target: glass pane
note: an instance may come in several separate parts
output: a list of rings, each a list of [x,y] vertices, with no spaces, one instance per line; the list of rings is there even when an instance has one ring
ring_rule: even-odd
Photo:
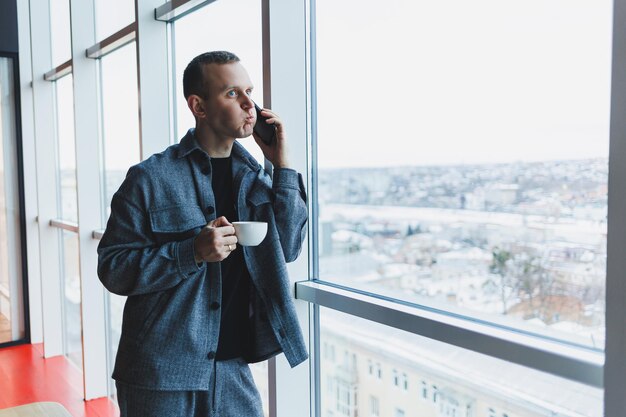
[[[132,0],[95,0],[96,26],[96,37],[97,41],[101,41],[112,35],[135,21],[135,2]]]
[[[71,48],[70,4],[68,0],[49,0],[50,14],[51,38],[52,60],[52,67],[54,68],[71,59],[72,55]]]
[[[254,0],[231,0],[212,3],[178,20],[174,24],[176,101],[176,122],[178,139],[182,138],[186,133],[188,129],[196,125],[183,94],[182,82],[184,69],[194,57],[202,53],[215,50],[225,50],[235,53],[241,60],[242,65],[246,68],[254,86],[253,99],[262,107],[263,101],[262,28],[261,2]],[[264,159],[261,151],[252,136],[238,140],[262,165]],[[237,24],[233,24],[233,16],[236,16]]]
[[[133,42],[101,59],[103,118],[105,201],[108,219],[110,202],[113,194],[117,191],[130,167],[140,162],[139,123],[138,93],[136,51],[136,44]]]
[[[354,417],[358,416],[391,417],[405,416],[436,417],[560,417],[571,416],[602,417],[604,391],[482,355],[328,309],[320,308],[320,375],[321,415],[325,417]]]
[[[60,229],[59,233],[62,240],[62,247],[63,257],[62,272],[64,303],[63,307],[64,311],[64,330],[65,354],[72,363],[74,363],[82,372],[82,335],[81,312],[81,286],[79,265],[79,243],[77,234]]]
[[[109,313],[109,338],[108,359],[109,375],[111,375],[115,362],[121,335],[123,312],[125,302],[127,297],[118,295],[107,291],[107,295],[109,306],[108,315]],[[115,382],[113,379],[109,379],[109,391],[115,399],[116,391]]]
[[[372,2],[318,0],[317,6],[317,77],[319,180],[319,275],[321,279],[549,335],[602,349],[604,345],[604,310],[612,1],[605,0],[594,2],[461,0],[376,3]],[[349,91],[348,102],[337,99],[337,93]]]
[[[17,164],[17,142],[14,79],[14,61],[10,58],[0,57],[0,344],[25,338],[22,270],[19,195]]]
[[[250,364],[250,368],[257,388],[260,394],[262,401],[264,416],[269,417],[269,394],[268,365],[268,361],[264,361],[258,363]]]
[[[196,56],[204,52],[215,50],[225,50],[235,53],[241,60],[242,65],[246,68],[255,87],[252,97],[259,105],[263,105],[263,87],[261,3],[255,0],[216,1],[174,22],[176,100],[176,122],[178,139],[182,138],[189,128],[196,126],[183,94],[182,81],[183,73],[188,63]],[[268,381],[267,362],[250,365],[258,389],[261,395],[265,416],[269,416],[268,399]],[[238,140],[262,165],[264,160],[263,154],[252,137]],[[237,15],[237,25],[232,24],[232,15]]]
[[[103,124],[104,182],[106,218],[110,215],[110,203],[113,195],[124,180],[127,171],[131,166],[140,162],[139,119],[136,44],[133,42],[101,59]],[[108,297],[109,351],[109,373],[111,375],[121,333],[121,326],[125,297],[109,293]],[[114,395],[116,391],[114,381],[110,380],[110,392]]]
[[[59,198],[59,217],[67,221],[78,223],[76,172],[76,163],[74,121],[73,76],[69,74],[55,82],[57,143],[58,156]],[[64,354],[82,371],[82,332],[81,309],[81,284],[80,279],[78,234],[59,229],[62,252],[61,274],[63,298],[64,326]]]
[[[74,130],[74,112],[73,89],[73,75],[69,74],[55,82],[56,89],[57,111],[58,158],[59,162],[60,200],[60,211],[59,215],[62,219],[78,223],[77,194],[76,171],[75,137]]]

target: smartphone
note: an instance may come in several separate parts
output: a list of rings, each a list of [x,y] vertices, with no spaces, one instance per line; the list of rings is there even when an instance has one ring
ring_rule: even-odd
[[[272,144],[275,138],[276,131],[276,127],[272,124],[266,123],[267,117],[261,115],[261,109],[255,102],[255,106],[257,118],[255,125],[253,129],[254,131],[261,139],[265,144],[270,145]]]

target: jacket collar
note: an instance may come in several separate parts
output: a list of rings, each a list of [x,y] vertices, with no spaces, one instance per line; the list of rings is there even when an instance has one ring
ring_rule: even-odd
[[[237,141],[234,142],[231,154],[233,157],[233,171],[236,172],[245,165],[252,170],[257,171],[261,169],[260,165],[252,155]],[[181,140],[178,146],[176,157],[181,158],[186,157],[195,151],[206,153],[200,146],[195,138],[195,128],[191,128]]]
[[[204,152],[200,147],[195,139],[195,128],[188,129],[188,131],[179,143],[176,152],[176,158],[182,158],[187,156],[191,153],[196,150]]]

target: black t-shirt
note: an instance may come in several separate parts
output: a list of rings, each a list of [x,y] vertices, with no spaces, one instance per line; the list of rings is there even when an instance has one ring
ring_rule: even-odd
[[[226,360],[242,356],[248,341],[248,322],[250,277],[245,263],[241,246],[237,245],[236,249],[225,259],[220,262],[222,277],[221,322],[218,346],[215,360]],[[212,170],[212,184],[215,200],[217,217],[224,216],[231,222],[239,220],[235,208],[235,197],[233,188],[232,167],[232,157],[227,158],[211,158]]]

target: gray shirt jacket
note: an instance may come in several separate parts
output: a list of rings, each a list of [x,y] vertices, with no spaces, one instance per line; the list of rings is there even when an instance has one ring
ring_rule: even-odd
[[[202,227],[215,218],[215,203],[211,185],[210,156],[200,148],[191,129],[180,142],[130,168],[124,181],[112,198],[110,218],[98,248],[98,275],[104,286],[113,293],[128,296],[124,310],[122,330],[113,376],[118,381],[153,390],[208,390],[220,330],[221,274],[218,262],[195,264],[193,242]],[[272,180],[258,162],[236,141],[232,150],[233,185],[236,193],[235,208],[240,219],[268,222],[268,232],[263,242],[255,247],[243,247],[245,261],[251,277],[250,318],[247,331],[249,341],[244,358],[249,362],[262,361],[283,352],[292,368],[309,358],[296,315],[286,264],[296,259],[301,250],[307,227],[306,195],[301,174],[291,169],[275,169]]]

